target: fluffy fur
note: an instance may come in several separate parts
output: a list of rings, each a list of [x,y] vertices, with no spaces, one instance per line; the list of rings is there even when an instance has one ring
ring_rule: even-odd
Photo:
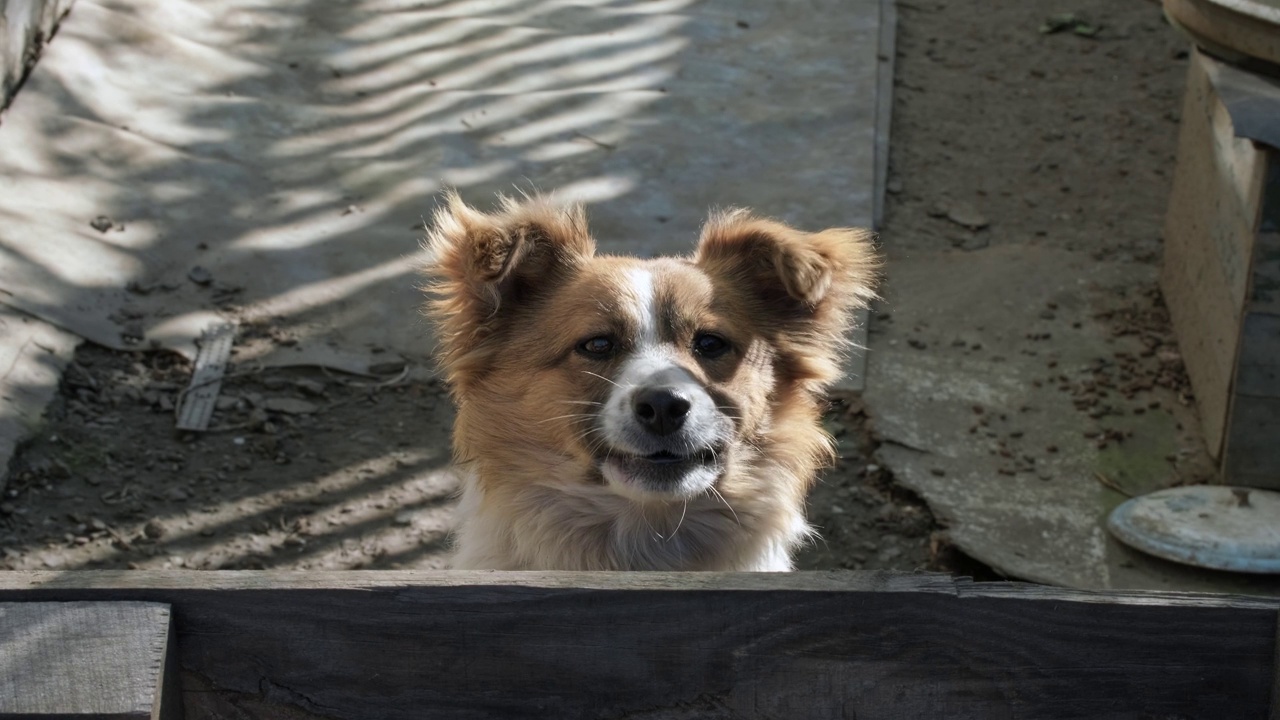
[[[832,459],[831,441],[819,424],[825,390],[838,377],[852,311],[872,298],[875,263],[871,232],[849,228],[809,234],[739,209],[711,215],[691,257],[644,260],[598,255],[581,206],[560,206],[545,198],[504,199],[495,213],[478,212],[451,193],[437,212],[427,240],[430,300],[425,311],[437,328],[440,365],[458,409],[453,448],[467,470],[456,537],[455,568],[544,570],[790,570],[792,550],[813,533],[803,517],[804,499],[819,469]]]

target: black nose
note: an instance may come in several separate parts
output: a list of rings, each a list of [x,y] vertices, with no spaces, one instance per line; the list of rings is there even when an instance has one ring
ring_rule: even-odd
[[[638,422],[650,432],[660,436],[672,433],[681,428],[691,407],[688,397],[681,391],[675,388],[662,386],[639,389],[633,397],[633,410]]]

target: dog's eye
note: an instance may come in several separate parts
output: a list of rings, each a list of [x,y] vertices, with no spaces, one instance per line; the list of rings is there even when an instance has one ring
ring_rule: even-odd
[[[597,336],[579,343],[578,350],[584,354],[591,357],[605,357],[611,354],[614,349],[614,341],[610,338],[606,336]]]
[[[730,347],[728,342],[723,338],[717,335],[709,333],[700,333],[694,338],[693,345],[693,349],[695,353],[705,358],[715,358],[724,354]]]

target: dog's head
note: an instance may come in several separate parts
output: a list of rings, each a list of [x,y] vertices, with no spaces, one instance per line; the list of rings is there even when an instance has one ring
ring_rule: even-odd
[[[816,418],[822,391],[838,377],[852,311],[870,298],[875,259],[869,232],[842,228],[811,234],[739,210],[716,214],[706,224],[693,257],[644,260],[597,255],[581,207],[561,207],[545,199],[505,200],[495,214],[478,212],[451,194],[436,215],[428,241],[433,295],[426,312],[437,325],[442,367],[459,407],[454,446],[462,460],[474,460],[490,470],[482,481],[597,484],[640,502],[687,499],[715,489],[722,477],[772,451],[780,425],[804,424],[806,432],[820,436],[804,452],[829,452]]]

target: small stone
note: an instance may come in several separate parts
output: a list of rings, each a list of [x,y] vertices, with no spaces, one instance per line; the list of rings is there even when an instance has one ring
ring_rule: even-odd
[[[986,227],[990,224],[988,219],[970,205],[963,203],[953,203],[947,209],[945,217],[952,222],[972,230],[978,230]]]
[[[197,284],[203,286],[207,286],[211,284],[213,280],[212,272],[202,266],[193,266],[188,273],[188,279]]]
[[[42,561],[44,566],[51,569],[57,569],[62,567],[65,561],[63,558],[53,554],[42,557]]]
[[[895,559],[903,553],[902,548],[895,546],[891,546],[881,550],[877,557],[882,561],[887,561]]]
[[[301,379],[294,382],[295,385],[303,394],[315,397],[323,396],[325,394],[326,386],[323,382],[309,379]]]
[[[168,490],[165,495],[168,500],[176,502],[184,502],[190,499],[190,494],[184,489],[180,487],[173,487]]]
[[[368,373],[375,375],[390,375],[398,373],[405,369],[406,363],[402,360],[398,361],[391,361],[373,364],[368,367]]]
[[[890,194],[900,194],[904,189],[902,181],[899,179],[895,178],[889,180],[886,185],[886,191]]]
[[[931,474],[937,477],[945,476],[945,471],[941,468],[932,468],[930,471]]]
[[[269,417],[265,409],[257,407],[250,411],[248,418],[248,425],[255,429],[260,430],[265,426],[269,424]]]
[[[307,401],[291,398],[267,398],[264,403],[265,410],[290,415],[299,415],[312,414],[318,411],[319,407],[315,404]]]
[[[101,233],[106,233],[115,226],[115,223],[108,217],[104,215],[99,215],[89,222],[90,226]]]
[[[165,534],[166,530],[164,526],[160,523],[158,519],[152,519],[146,523],[143,529],[143,532],[146,537],[152,539],[159,539]]]
[[[393,518],[392,524],[398,526],[409,526],[413,524],[414,515],[408,511],[402,511],[395,514]]]
[[[105,522],[97,518],[92,518],[88,524],[91,529],[95,531],[105,531],[108,527]]]

